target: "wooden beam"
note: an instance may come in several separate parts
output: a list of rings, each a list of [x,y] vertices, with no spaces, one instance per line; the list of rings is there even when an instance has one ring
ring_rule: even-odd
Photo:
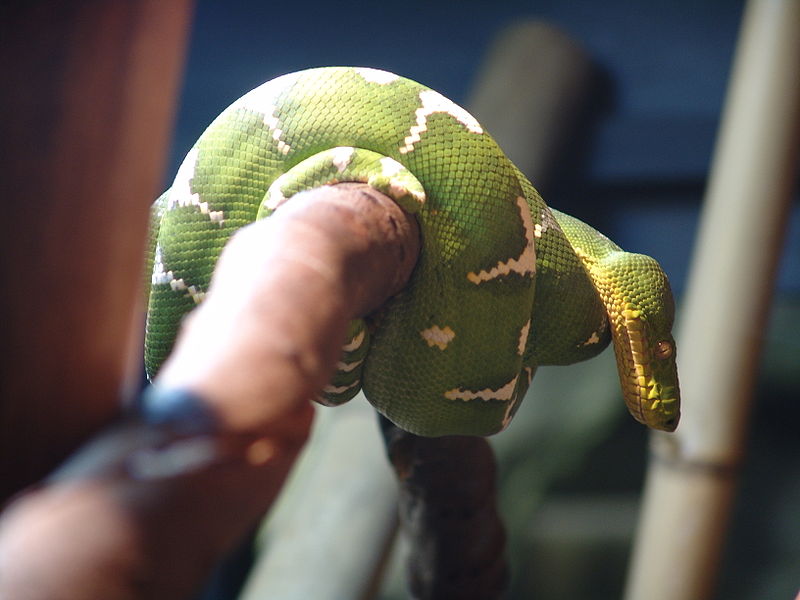
[[[190,17],[191,0],[124,2],[97,1],[8,2],[0,11],[0,71],[4,80],[0,94],[3,203],[2,272],[3,360],[0,364],[0,500],[48,472],[85,438],[118,413],[135,331],[141,327],[134,309],[139,295],[149,204],[158,193],[169,142]]]

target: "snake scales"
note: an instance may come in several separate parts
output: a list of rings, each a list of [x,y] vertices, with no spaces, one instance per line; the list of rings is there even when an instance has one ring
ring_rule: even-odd
[[[216,118],[190,150],[168,191],[154,203],[149,265],[151,269],[145,357],[148,374],[153,377],[171,349],[181,318],[202,300],[221,248],[237,228],[270,215],[300,190],[345,181],[364,181],[390,196],[418,219],[422,237],[421,255],[407,287],[375,315],[352,321],[336,375],[316,400],[332,406],[347,401],[361,389],[376,408],[401,427],[419,435],[473,434],[488,435],[503,429],[513,417],[539,365],[569,364],[595,356],[613,340],[624,401],[635,420],[657,429],[674,431],[679,418],[679,394],[672,327],[675,308],[667,277],[653,258],[626,252],[587,224],[548,207],[533,187],[469,113],[435,91],[388,72],[366,68],[327,67],[292,73],[265,83],[240,98]]]

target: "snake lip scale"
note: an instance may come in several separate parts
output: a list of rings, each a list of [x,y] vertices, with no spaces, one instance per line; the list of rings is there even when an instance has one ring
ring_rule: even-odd
[[[419,222],[422,239],[420,258],[406,287],[374,315],[351,322],[335,375],[316,400],[331,407],[347,401],[361,390],[376,409],[402,428],[419,435],[492,435],[509,425],[539,365],[566,365],[593,357],[613,341],[623,397],[633,418],[652,428],[673,432],[678,423],[680,399],[673,338],[674,302],[666,275],[652,257],[626,252],[589,225],[549,207],[473,116],[434,90],[392,73],[371,68],[325,67],[291,73],[266,82],[235,101],[214,120],[190,150],[169,189],[153,204],[148,262],[150,276],[145,351],[147,373],[152,379],[171,350],[182,317],[203,301],[219,252],[236,228],[270,216],[299,191],[342,182],[364,182],[392,198]]]

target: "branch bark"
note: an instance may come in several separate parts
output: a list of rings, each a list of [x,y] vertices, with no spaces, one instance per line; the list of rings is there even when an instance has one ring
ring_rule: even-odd
[[[205,432],[196,426],[188,436],[180,420],[158,427],[139,421],[128,422],[91,443],[45,483],[16,499],[0,521],[0,596],[24,599],[179,598],[191,593],[206,577],[210,568],[264,513],[282,484],[307,435],[312,413],[308,398],[326,382],[334,368],[349,318],[371,312],[402,287],[416,260],[419,239],[415,221],[407,217],[392,200],[361,184],[343,184],[300,194],[268,220],[251,225],[234,236],[222,255],[205,303],[188,319],[157,384],[191,391],[201,408],[184,414],[213,415]]]
[[[401,430],[382,417],[381,423],[388,454],[400,484],[399,510],[401,526],[410,546],[407,565],[410,592],[413,598],[420,600],[444,598],[456,600],[489,600],[502,597],[507,588],[509,575],[505,552],[505,531],[497,510],[496,468],[493,451],[485,438],[461,436],[448,436],[437,438],[423,438]]]

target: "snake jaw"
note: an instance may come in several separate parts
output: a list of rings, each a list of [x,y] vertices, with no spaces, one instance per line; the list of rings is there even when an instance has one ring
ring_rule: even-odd
[[[625,403],[631,414],[638,422],[654,429],[672,432],[677,426],[679,415],[679,394],[675,364],[674,343],[671,338],[651,343],[653,336],[643,311],[628,305],[619,312],[614,329],[615,347],[619,372]]]
[[[652,429],[673,432],[678,425],[680,400],[674,342],[670,333],[674,320],[674,302],[667,277],[654,259],[645,255],[626,253],[617,247],[602,258],[595,259],[585,252],[581,257],[605,306],[612,334],[619,377],[625,403],[634,419]]]

